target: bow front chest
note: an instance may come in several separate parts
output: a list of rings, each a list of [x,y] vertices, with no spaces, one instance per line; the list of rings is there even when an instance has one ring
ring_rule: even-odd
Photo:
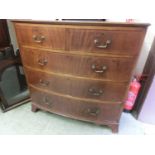
[[[47,22],[43,21],[13,21],[15,28],[25,72],[31,95],[32,103],[32,111],[40,109],[64,116],[80,120],[91,122],[102,125],[106,125],[110,127],[113,132],[118,132],[119,120],[123,110],[123,106],[128,90],[129,84],[131,80],[133,72],[144,38],[148,24],[136,24],[119,23],[97,22],[90,22],[52,21]]]

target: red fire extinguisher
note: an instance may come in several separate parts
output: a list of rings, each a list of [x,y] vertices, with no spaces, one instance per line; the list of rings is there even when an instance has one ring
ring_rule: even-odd
[[[139,91],[141,86],[142,85],[138,82],[137,78],[134,78],[132,82],[130,83],[128,95],[124,106],[124,111],[129,112],[131,110],[132,110],[133,107]]]

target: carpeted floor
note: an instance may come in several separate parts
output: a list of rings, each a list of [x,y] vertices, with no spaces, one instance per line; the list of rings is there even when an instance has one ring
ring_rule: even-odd
[[[29,103],[24,105],[23,105],[5,113],[0,112],[0,134],[11,134],[42,135],[108,135],[112,134],[111,130],[108,127],[104,126],[98,126],[94,124],[89,123],[71,119],[60,116],[46,112],[42,111],[39,111],[35,113],[31,112],[31,107]],[[155,126],[148,125],[140,122],[134,119],[134,117],[130,114],[123,113],[121,117],[120,123],[119,132],[118,134],[137,135],[151,134],[155,134]]]

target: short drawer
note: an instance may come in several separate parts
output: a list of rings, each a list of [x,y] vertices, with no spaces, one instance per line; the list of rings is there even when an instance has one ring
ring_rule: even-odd
[[[30,69],[25,68],[25,69],[29,83],[29,84],[34,85],[34,86],[39,88],[48,90],[54,92],[59,93],[62,95],[69,95],[75,97],[87,99],[92,99],[96,100],[105,101],[103,102],[109,101],[117,103],[117,102],[121,102],[125,99],[124,98],[127,88],[127,84],[121,83],[101,82],[102,81],[92,80],[87,80],[74,78],[70,77],[62,76],[57,76],[53,74],[48,74],[43,72],[37,71]]]
[[[73,118],[89,121],[95,122],[98,123],[103,123],[104,121],[117,122],[118,122],[122,108],[121,109],[122,105],[121,104],[113,105],[114,104],[108,105],[110,104],[91,103],[83,101],[66,98],[50,94],[40,91],[33,89],[35,88],[30,88],[31,92],[32,104],[34,103],[36,104],[43,109],[48,111]]]
[[[30,46],[41,47],[55,49],[64,50],[65,48],[65,30],[66,29],[57,27],[45,25],[33,24],[17,24],[15,25],[18,41],[20,45],[25,45]]]
[[[137,55],[141,47],[143,36],[145,35],[145,31],[137,30],[120,30],[92,29],[86,29],[83,28],[79,29],[70,29],[68,30],[69,38],[68,36],[69,41],[68,42],[69,50],[72,51],[78,52],[79,51],[96,53],[103,54],[112,54],[131,55]]]
[[[67,54],[63,54],[45,51],[46,50],[37,50],[24,48],[21,52],[22,58],[24,65],[39,69],[43,71],[52,72],[59,74],[69,74],[71,75],[84,77],[101,79],[111,81],[111,80],[118,81],[129,81],[130,79],[130,75],[132,72],[133,67],[135,62],[135,60],[128,58],[119,58],[109,57],[89,56],[84,56]]]

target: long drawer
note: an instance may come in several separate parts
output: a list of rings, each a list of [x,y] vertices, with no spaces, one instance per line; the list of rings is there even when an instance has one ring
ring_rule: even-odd
[[[132,72],[133,67],[135,63],[135,60],[128,58],[121,58],[115,57],[117,58],[109,57],[90,56],[82,55],[84,56],[79,55],[75,55],[58,53],[51,52],[44,50],[39,50],[27,48],[22,48],[22,49],[21,53],[24,65],[43,70],[43,71],[52,72],[64,74],[70,74],[76,76],[101,79],[111,81],[125,81],[125,82],[130,80],[130,76]]]
[[[111,122],[118,122],[119,118],[120,118],[121,104],[117,105],[113,105],[113,104],[110,105],[106,104],[92,103],[81,101],[79,99],[79,101],[58,96],[52,95],[48,93],[42,92],[44,91],[39,91],[31,87],[30,87],[32,101],[32,105],[33,103],[38,105],[38,107],[42,108],[45,110],[56,113],[61,115],[88,121],[93,122],[95,121],[96,123]]]
[[[87,80],[69,77],[67,76],[58,76],[54,74],[49,74],[39,71],[32,69],[25,68],[26,74],[27,72],[27,76],[29,83],[30,84],[31,84],[42,89],[47,89],[47,90],[66,95],[69,95],[74,97],[87,98],[98,100],[106,102],[107,101],[111,101],[117,103],[117,102],[121,102],[124,98],[127,88],[126,84],[122,83],[117,83],[105,82],[94,80]]]

